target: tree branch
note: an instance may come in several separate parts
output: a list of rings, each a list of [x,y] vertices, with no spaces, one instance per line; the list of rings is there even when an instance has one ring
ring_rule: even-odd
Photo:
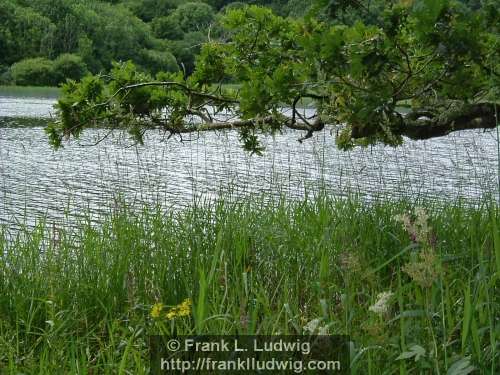
[[[433,118],[426,118],[422,120],[409,118],[405,120],[401,134],[415,140],[419,140],[426,139],[448,135],[450,133],[456,131],[472,129],[491,129],[497,126],[495,115],[494,103],[480,103],[478,104],[464,105],[458,108],[453,108],[440,114]]]
[[[497,126],[494,103],[478,103],[476,104],[465,104],[453,107],[449,109],[439,113],[434,112],[424,109],[415,110],[403,117],[401,121],[391,127],[391,131],[396,135],[405,136],[414,140],[421,140],[448,135],[452,132],[456,131],[472,129],[491,129]],[[370,127],[352,129],[352,138],[357,139],[367,137],[373,135],[373,128]]]

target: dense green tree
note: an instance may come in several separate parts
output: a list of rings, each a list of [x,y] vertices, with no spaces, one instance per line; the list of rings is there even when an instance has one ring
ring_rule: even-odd
[[[10,64],[21,59],[26,56],[43,56],[50,57],[54,50],[55,32],[56,28],[50,19],[38,13],[32,9],[18,6],[12,2],[0,3],[0,45],[2,48],[2,53],[0,56],[0,63]]]
[[[163,17],[158,17],[153,20],[151,25],[155,36],[158,38],[170,40],[178,40],[183,39],[184,33],[179,23],[179,21],[176,17],[168,16],[167,17],[161,16]]]
[[[314,3],[314,0],[290,0],[286,6],[286,12],[289,16],[296,17],[301,17],[306,15],[311,9]]]
[[[274,13],[280,15],[284,16],[287,15],[287,9],[288,1],[286,0],[246,0],[245,2],[250,5],[255,5],[264,6],[269,8],[273,10]]]
[[[227,12],[228,11],[245,7],[247,4],[241,1],[237,1],[227,4],[222,10],[223,12]]]
[[[80,52],[85,61],[94,70],[99,69],[109,69],[113,60],[132,60],[140,64],[143,59],[142,50],[154,50],[163,48],[153,36],[149,27],[135,16],[126,8],[120,5],[114,6],[103,3],[87,4],[81,3],[74,6],[79,15],[81,23],[85,31],[78,40],[76,51]]]
[[[77,54],[82,57],[83,60],[91,72],[98,72],[102,70],[104,66],[103,62],[100,61],[95,51],[94,42],[90,37],[86,35],[81,35],[78,40],[78,45],[76,51]]]
[[[144,50],[151,51],[145,55],[157,57],[161,54],[168,53],[163,42],[154,36],[150,27],[135,15],[126,7],[118,2],[84,1],[80,0],[41,0],[36,2],[24,0],[1,0],[0,5],[0,47],[2,51],[0,55],[0,65],[10,65],[25,58],[44,57],[53,59],[62,54],[69,53],[79,55],[90,70],[95,73],[110,68],[113,60],[132,60],[141,65],[149,61],[154,65],[145,68],[157,70],[159,60],[155,58],[145,58]],[[170,12],[176,8],[178,1],[158,1],[156,3],[135,1],[134,4],[141,4],[146,9],[152,9],[160,15]],[[182,40],[183,34],[176,37]],[[170,56],[167,60],[172,61]]]
[[[215,9],[219,10],[228,5],[235,2],[228,0],[203,0],[203,2],[207,3]]]
[[[179,5],[184,2],[181,0],[130,0],[123,3],[136,15],[144,21],[149,22],[158,17],[166,16],[172,13]]]
[[[164,75],[161,82],[152,80],[152,76],[133,76],[134,67],[128,66],[129,81],[117,81],[112,77],[105,82],[97,76],[67,87],[59,106],[60,121],[47,128],[52,144],[59,146],[63,136],[78,135],[86,126],[95,125],[95,118],[105,118],[116,126],[128,129],[140,143],[146,129],[160,126],[173,134],[210,130],[238,128],[245,148],[254,152],[262,151],[258,141],[258,132],[273,132],[286,128],[305,131],[304,140],[328,125],[337,128],[337,144],[342,148],[381,142],[391,145],[400,145],[404,136],[421,139],[443,135],[455,130],[474,128],[490,128],[496,126],[495,109],[499,84],[498,60],[499,56],[498,12],[492,4],[475,11],[455,1],[414,0],[397,2],[384,11],[380,24],[366,24],[360,21],[347,25],[321,21],[321,15],[300,20],[286,19],[275,15],[269,10],[253,6],[231,11],[223,19],[226,35],[224,41],[211,41],[202,47],[192,76]],[[219,110],[231,109],[242,119],[228,123],[218,121],[203,110],[208,104]],[[318,113],[314,118],[305,118],[297,109],[303,99],[313,100]],[[237,92],[219,86],[229,77],[242,84]],[[410,112],[404,117],[399,110],[400,105],[411,105]],[[282,106],[292,108],[291,117],[280,115]],[[130,95],[140,89],[140,100],[135,102]],[[199,122],[184,121],[187,115],[199,117]],[[140,119],[134,115],[136,107],[140,109]],[[169,116],[157,117],[166,110]],[[100,126],[107,126],[106,121],[99,121]]]
[[[173,19],[177,21],[184,32],[197,32],[205,29],[215,20],[215,14],[213,8],[206,3],[189,2],[179,6],[172,14]]]
[[[10,64],[15,61],[17,53],[16,50],[16,41],[14,40],[14,36],[11,29],[10,30],[9,24],[14,16],[15,6],[10,2],[6,1],[4,2],[0,2],[0,51],[3,51],[0,55],[0,64]]]
[[[12,79],[11,72],[9,66],[4,65],[0,65],[0,85],[8,85],[12,84]]]
[[[54,25],[53,48],[52,53],[47,57],[53,57],[56,55],[63,53],[73,52],[77,46],[79,36],[83,31],[80,26],[79,15],[74,7],[75,2],[68,0],[48,0],[26,1],[22,0],[20,3],[39,14],[47,18]]]

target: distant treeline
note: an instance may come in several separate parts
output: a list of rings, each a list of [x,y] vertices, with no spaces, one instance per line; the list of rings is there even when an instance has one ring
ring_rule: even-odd
[[[254,4],[270,7],[276,13],[283,16],[300,17],[315,8],[315,16],[328,22],[351,24],[361,19],[365,24],[381,23],[383,11],[398,1],[366,0],[247,0],[239,1],[217,0],[110,0],[106,1],[90,0],[0,0],[0,84],[55,86],[69,78],[78,79],[88,73],[107,72],[115,61],[133,61],[135,65],[153,74],[160,71],[184,71],[186,75],[192,72],[196,55],[200,52],[200,47],[209,37],[215,39],[221,36],[220,18],[228,9]],[[480,7],[485,0],[459,0],[464,6]]]
[[[210,36],[215,39],[219,32],[218,19],[228,8],[254,4],[269,6],[282,15],[301,16],[313,0],[253,0],[240,2],[221,0],[189,1],[183,0],[113,0],[107,1],[85,0],[0,0],[0,84],[35,85],[56,86],[68,78],[77,79],[88,73],[106,72],[111,66],[112,61],[124,61],[131,60],[137,65],[150,72],[183,70],[188,74],[192,71],[195,57],[201,44]]]

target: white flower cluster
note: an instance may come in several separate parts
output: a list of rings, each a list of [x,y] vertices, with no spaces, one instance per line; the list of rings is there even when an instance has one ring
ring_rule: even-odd
[[[390,304],[390,300],[394,294],[395,293],[389,292],[382,292],[377,295],[377,301],[373,305],[369,307],[369,311],[371,311],[377,314],[381,315],[386,314],[389,310]]]
[[[319,325],[322,323],[323,319],[319,318],[317,318],[308,322],[303,328],[304,331],[312,335],[316,333],[318,335],[328,335],[329,333],[329,327],[328,325],[322,326]]]

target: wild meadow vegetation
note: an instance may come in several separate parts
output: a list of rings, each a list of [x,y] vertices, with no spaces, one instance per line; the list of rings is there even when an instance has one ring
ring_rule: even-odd
[[[367,204],[354,197],[339,199],[318,195],[301,201],[221,198],[211,203],[195,202],[189,209],[174,211],[146,208],[139,212],[124,207],[113,212],[98,226],[84,222],[71,229],[55,228],[41,222],[35,229],[22,231],[12,239],[5,230],[0,238],[0,372],[40,374],[72,373],[87,374],[147,374],[149,366],[147,339],[148,334],[349,334],[351,342],[351,366],[353,374],[433,373],[440,374],[496,374],[499,370],[498,331],[500,256],[500,214],[497,204],[487,200],[475,207],[464,204],[376,200]]]
[[[395,197],[369,201],[353,196],[342,198],[319,194],[298,201],[268,197],[235,199],[226,195],[209,202],[196,202],[179,211],[148,207],[138,210],[123,203],[97,224],[85,219],[75,226],[58,227],[41,221],[35,228],[0,229],[0,374],[144,374],[149,372],[148,334],[203,334],[347,334],[350,338],[351,374],[500,374],[499,338],[500,212],[495,197],[478,203],[451,200],[410,202]],[[303,142],[327,128],[341,150],[377,144],[400,146],[406,138],[423,140],[467,129],[498,129],[500,14],[495,0],[446,0],[354,1],[350,0],[194,1],[171,0],[51,1],[1,0],[0,5],[0,84],[56,86],[64,82],[54,117],[44,130],[55,151],[90,128],[100,128],[106,134],[96,145],[114,130],[126,131],[135,145],[143,145],[147,131],[160,129],[166,137],[182,138],[183,134],[230,129],[238,132],[242,147],[251,154],[263,154],[261,137],[294,130]],[[300,109],[306,103],[317,111],[308,118]],[[409,107],[403,116],[401,106]]]

